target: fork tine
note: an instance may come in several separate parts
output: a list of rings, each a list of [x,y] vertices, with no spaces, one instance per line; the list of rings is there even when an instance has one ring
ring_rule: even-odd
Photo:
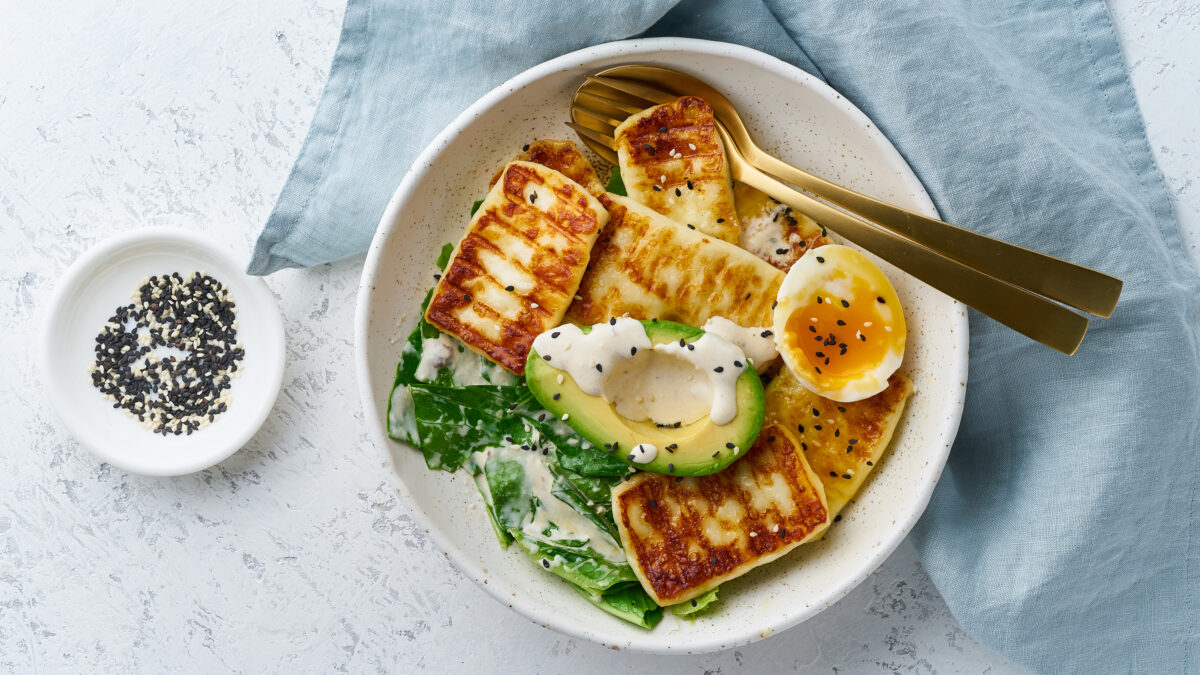
[[[635,114],[654,104],[638,97],[629,95],[594,83],[585,81],[576,92],[576,97],[584,93],[591,98],[608,104],[627,114]]]
[[[582,115],[588,118],[587,122],[596,122],[589,128],[606,133],[609,135],[615,135],[615,130],[624,120],[617,120],[582,106],[572,106],[572,112],[577,114],[572,117],[578,122],[583,123],[584,121],[579,119],[577,115]]]
[[[653,105],[668,103],[675,100],[679,97],[643,84],[616,78],[593,76],[585,76],[588,82],[600,85],[646,101]]]
[[[574,97],[573,104],[579,107],[601,112],[614,118],[623,120],[629,116],[643,111],[644,107],[632,105],[601,96],[581,88]]]
[[[574,122],[568,122],[567,125],[578,133],[582,137],[588,140],[593,141],[610,150],[615,150],[615,142],[612,137],[595,130]]]

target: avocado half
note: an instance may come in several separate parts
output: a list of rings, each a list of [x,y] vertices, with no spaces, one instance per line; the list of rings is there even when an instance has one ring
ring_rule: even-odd
[[[531,348],[527,361],[525,375],[529,389],[542,406],[561,419],[566,414],[566,423],[588,441],[612,454],[631,466],[644,471],[681,476],[707,475],[721,470],[745,454],[759,434],[764,412],[764,397],[762,383],[753,368],[748,368],[736,381],[737,414],[728,424],[716,425],[707,416],[681,427],[660,427],[650,420],[633,421],[619,414],[604,398],[588,394],[581,390],[569,374],[545,361]],[[695,341],[705,334],[702,330],[673,322],[653,320],[641,322],[652,344]],[[644,443],[657,447],[657,456],[651,462],[639,463],[630,460],[629,455],[634,447]],[[590,332],[590,327],[581,327],[583,332]]]

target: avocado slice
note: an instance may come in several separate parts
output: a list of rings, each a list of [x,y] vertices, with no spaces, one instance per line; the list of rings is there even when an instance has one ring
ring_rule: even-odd
[[[732,420],[722,425],[715,424],[707,414],[688,424],[660,426],[651,420],[632,420],[622,415],[602,397],[585,393],[567,372],[546,361],[532,348],[527,359],[525,378],[531,393],[548,411],[562,419],[590,443],[609,452],[631,466],[650,472],[681,476],[705,475],[720,471],[744,454],[751,446],[759,433],[764,413],[763,386],[753,368],[747,368],[736,380],[737,411]],[[704,335],[703,330],[672,322],[652,320],[641,322],[652,345],[676,342],[693,343]],[[634,461],[629,457],[639,444],[650,444],[657,450],[654,459],[645,463]],[[591,333],[591,327],[581,327],[582,332]]]

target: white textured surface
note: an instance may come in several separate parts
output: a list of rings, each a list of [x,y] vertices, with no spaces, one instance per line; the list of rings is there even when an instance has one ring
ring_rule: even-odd
[[[324,81],[340,23],[340,0],[233,2],[203,3],[58,3],[33,10],[12,2],[0,5],[0,315],[0,347],[8,358],[0,371],[0,495],[0,671],[207,670],[564,672],[664,671],[1010,672],[1014,667],[962,633],[905,544],[871,579],[830,610],[798,628],[741,650],[701,657],[654,657],[621,654],[563,637],[524,621],[456,573],[416,528],[363,428],[351,364],[352,304],[361,259],[269,278],[286,318],[289,347],[284,389],[271,420],[244,450],[214,469],[181,479],[143,479],[101,465],[79,448],[48,413],[32,360],[41,305],[63,268],[93,242],[116,230],[155,225],[195,228],[246,252],[291,166]],[[1196,164],[1200,9],[1183,1],[1118,0],[1113,8],[1155,149],[1194,256],[1200,246],[1200,168]]]

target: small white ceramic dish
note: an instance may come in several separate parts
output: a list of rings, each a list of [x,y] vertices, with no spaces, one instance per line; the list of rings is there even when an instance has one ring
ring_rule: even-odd
[[[826,537],[722,586],[718,608],[690,623],[667,615],[655,630],[645,631],[603,613],[573,592],[560,579],[540,571],[519,551],[499,549],[482,509],[468,507],[480,500],[469,475],[426,470],[421,453],[387,438],[384,417],[398,357],[418,317],[420,300],[433,283],[438,249],[461,238],[471,203],[485,194],[491,174],[528,141],[538,138],[578,139],[565,125],[571,93],[587,74],[622,63],[650,63],[676,68],[707,80],[733,101],[762,147],[803,168],[876,197],[936,217],[934,206],[904,159],[863,113],[819,80],[775,58],[744,47],[698,40],[668,38],[610,43],[579,51],[534,67],[487,94],[453,121],[414,162],[386,209],[364,266],[356,317],[356,359],[367,424],[390,455],[401,493],[449,559],[497,599],[542,625],[615,648],[664,653],[698,653],[742,645],[786,629],[830,606],[877,568],[907,534],[925,508],[947,458],[962,410],[967,370],[967,321],[963,306],[886,264],[881,265],[904,303],[909,332],[904,368],[916,386],[887,456]]]
[[[282,382],[285,348],[282,320],[274,297],[262,279],[246,276],[238,259],[199,234],[169,229],[149,229],[122,233],[104,240],[79,257],[69,268],[53,294],[43,323],[41,364],[46,393],[53,409],[73,436],[98,458],[128,472],[161,476],[181,475],[207,468],[231,456],[253,436],[272,409]],[[185,277],[196,271],[207,273],[226,286],[236,307],[239,339],[245,350],[240,376],[232,378],[230,409],[191,435],[167,436],[151,433],[123,411],[114,409],[92,385],[88,369],[94,361],[95,337],[119,306],[129,304],[135,291],[146,277],[178,272]]]

